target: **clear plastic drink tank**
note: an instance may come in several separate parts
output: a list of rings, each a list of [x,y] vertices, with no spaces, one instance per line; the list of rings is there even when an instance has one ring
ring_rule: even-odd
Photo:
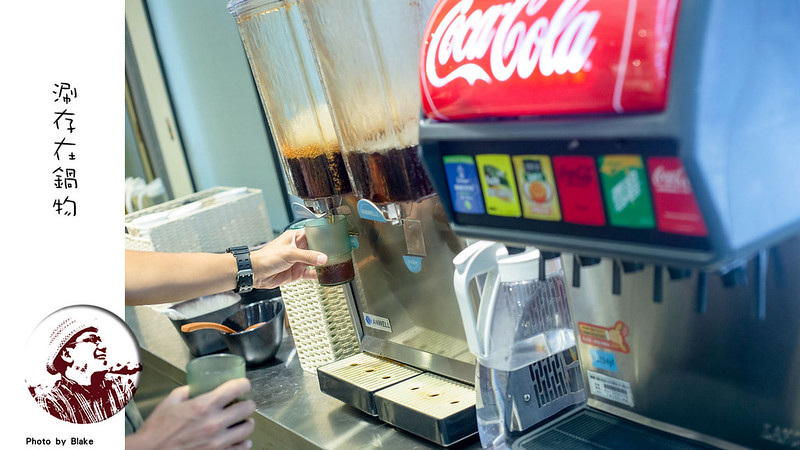
[[[419,54],[425,23],[434,5],[434,0],[410,1],[387,1],[361,0],[344,3],[338,0],[300,0],[299,4],[317,61],[328,100],[342,145],[346,164],[355,194],[379,204],[419,200],[435,193],[418,154],[418,127],[421,104],[418,71]]]
[[[264,0],[233,0],[228,3],[228,9],[234,16],[239,27],[241,37],[281,159],[291,193],[303,199],[314,199],[349,193],[351,189],[331,117],[296,1]]]

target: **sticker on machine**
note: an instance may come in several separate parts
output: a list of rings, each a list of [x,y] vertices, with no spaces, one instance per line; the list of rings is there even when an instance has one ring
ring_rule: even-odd
[[[629,334],[629,328],[624,322],[619,321],[611,328],[582,322],[578,322],[578,326],[581,342],[608,350],[624,353],[629,353],[630,349],[626,341],[626,339]]]
[[[590,390],[591,394],[615,402],[623,404],[630,407],[634,407],[634,402],[631,388],[628,382],[587,370]]]
[[[391,333],[392,331],[391,325],[389,319],[371,314],[363,313],[365,325],[368,327],[382,331]]]

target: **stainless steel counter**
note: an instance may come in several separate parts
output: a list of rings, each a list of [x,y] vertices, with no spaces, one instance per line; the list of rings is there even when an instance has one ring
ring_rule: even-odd
[[[315,448],[338,449],[418,449],[439,448],[434,444],[392,427],[353,408],[321,392],[316,376],[302,371],[290,333],[285,333],[283,342],[275,359],[262,366],[248,370],[247,375],[253,386],[251,397],[256,403],[255,430],[251,438],[256,449],[294,449]],[[140,343],[144,368],[141,385],[158,377],[176,386],[185,383],[185,366],[192,355],[167,317],[148,307],[126,307],[126,321]],[[477,435],[448,448],[454,449],[480,449],[480,444]]]

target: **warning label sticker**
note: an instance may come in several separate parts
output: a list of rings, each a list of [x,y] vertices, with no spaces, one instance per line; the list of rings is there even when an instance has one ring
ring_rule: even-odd
[[[590,390],[591,394],[612,401],[626,405],[630,407],[634,407],[634,402],[631,388],[628,382],[587,370]]]
[[[626,341],[629,331],[628,327],[623,321],[619,321],[612,327],[606,327],[580,322],[578,322],[580,338],[583,343],[622,353],[629,353],[630,349]]]

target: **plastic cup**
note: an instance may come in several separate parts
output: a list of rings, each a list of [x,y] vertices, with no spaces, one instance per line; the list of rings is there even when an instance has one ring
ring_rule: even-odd
[[[186,369],[187,383],[189,387],[189,397],[195,397],[213,390],[225,382],[229,380],[240,378],[244,378],[246,371],[245,361],[241,356],[230,354],[214,354],[193,359],[187,364]]]
[[[341,215],[334,215],[308,221],[304,225],[309,249],[325,253],[328,257],[328,261],[325,265],[316,267],[317,277],[321,286],[332,286],[341,284],[351,281],[354,277],[354,273],[348,227],[346,217]]]

